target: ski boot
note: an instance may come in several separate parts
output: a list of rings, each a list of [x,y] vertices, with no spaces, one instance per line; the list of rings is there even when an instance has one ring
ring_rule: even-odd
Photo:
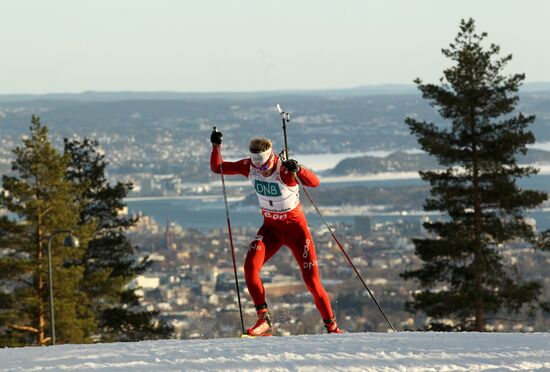
[[[327,330],[327,333],[338,333],[336,334],[344,333],[344,331],[339,328],[335,320],[334,316],[330,318],[325,320],[324,319],[324,324]]]
[[[256,306],[257,316],[258,314],[258,320],[254,326],[246,330],[246,334],[249,336],[272,336],[273,332],[270,314],[267,308],[267,305],[263,304],[265,305],[260,305]]]

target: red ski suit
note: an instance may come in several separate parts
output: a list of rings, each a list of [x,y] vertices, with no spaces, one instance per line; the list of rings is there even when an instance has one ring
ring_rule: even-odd
[[[289,247],[300,267],[303,280],[314,298],[316,306],[323,319],[330,319],[333,315],[329,298],[321,282],[313,239],[307,225],[307,220],[299,203],[294,209],[286,213],[273,213],[262,209],[264,221],[255,238],[251,243],[247,254],[244,267],[246,283],[250,294],[256,306],[265,304],[265,291],[260,275],[260,270],[267,261],[276,254],[284,244]],[[239,174],[249,178],[251,166],[250,157],[234,162],[223,161],[218,147],[213,146],[210,161],[211,170],[215,173],[220,173],[220,164],[222,164],[224,174],[231,175]],[[312,172],[302,167],[297,174],[304,186],[317,187],[320,183],[319,178]],[[287,171],[285,167],[280,166],[280,179],[286,186],[296,186],[297,182],[291,172]],[[273,167],[277,170],[277,162],[282,161],[276,156]]]

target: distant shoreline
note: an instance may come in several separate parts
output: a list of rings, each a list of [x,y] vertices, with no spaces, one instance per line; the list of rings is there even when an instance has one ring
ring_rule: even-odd
[[[202,195],[195,195],[173,196],[155,196],[133,197],[129,197],[124,199],[125,202],[135,202],[146,201],[165,200],[210,200],[214,201],[218,200],[223,197],[223,195],[206,194]],[[244,199],[244,197],[237,197],[231,196],[233,197],[228,197],[228,201],[232,202],[236,202],[240,201]]]
[[[177,196],[153,196],[133,197],[129,197],[124,199],[125,202],[153,201],[156,200],[200,200],[209,199],[216,200],[223,196],[217,195],[206,194],[204,195],[199,195]]]
[[[406,180],[417,181],[421,179],[417,171],[412,172],[386,172],[374,174],[360,175],[332,176],[319,176],[322,185],[328,183],[334,184],[343,183],[348,183],[376,181],[391,181]],[[125,201],[136,202],[142,201],[161,200],[210,200],[214,201],[223,197],[222,193],[218,194],[207,193],[200,194],[173,196],[149,196],[129,197],[124,199]],[[235,181],[225,180],[226,187],[236,187],[249,186],[251,182],[247,180]],[[550,175],[550,165],[535,165],[530,165],[540,169],[538,175]],[[205,183],[212,187],[221,187],[220,180],[216,180]],[[232,196],[227,199],[233,202],[243,200],[245,197]]]

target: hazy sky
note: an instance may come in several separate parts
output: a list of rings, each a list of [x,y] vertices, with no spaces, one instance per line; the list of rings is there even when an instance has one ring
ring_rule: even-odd
[[[0,93],[79,92],[87,90],[114,91],[234,91],[341,88],[370,84],[409,83],[417,76],[428,82],[438,79],[447,62],[440,52],[456,35],[461,18],[474,17],[479,31],[487,31],[491,42],[499,44],[503,53],[511,53],[515,56],[508,69],[509,73],[526,72],[528,81],[550,81],[550,1],[546,0],[375,0],[217,0],[0,0]]]

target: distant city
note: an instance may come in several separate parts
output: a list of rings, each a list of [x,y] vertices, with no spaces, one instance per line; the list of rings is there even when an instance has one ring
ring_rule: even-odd
[[[412,86],[334,91],[199,95],[171,93],[88,93],[80,95],[0,96],[0,175],[9,173],[13,150],[27,133],[32,113],[38,115],[50,130],[54,143],[61,148],[63,138],[86,137],[98,141],[109,163],[108,173],[110,182],[129,181],[135,185],[125,213],[140,215],[140,223],[129,233],[141,256],[148,256],[154,263],[147,273],[137,278],[135,285],[141,287],[142,304],[172,322],[179,338],[200,338],[230,336],[240,327],[231,259],[220,194],[219,177],[209,172],[210,135],[213,125],[224,133],[223,153],[227,159],[246,157],[248,140],[253,136],[267,136],[273,139],[276,150],[282,149],[281,123],[275,105],[280,104],[291,113],[289,148],[291,156],[323,154],[356,154],[354,160],[344,160],[318,172],[323,179],[340,178],[337,182],[328,182],[313,192],[361,272],[390,317],[401,330],[422,329],[427,319],[404,312],[404,303],[416,289],[414,283],[403,281],[398,274],[418,264],[413,253],[412,238],[426,236],[422,221],[444,217],[425,214],[421,210],[428,188],[415,175],[417,170],[434,166],[433,161],[416,152],[401,152],[385,158],[361,155],[419,149],[403,120],[408,115],[438,122],[437,112],[424,101]],[[341,326],[348,331],[385,331],[387,326],[322,224],[315,223],[315,213],[308,209],[321,268],[322,278],[330,294]],[[291,254],[287,252],[278,255],[264,268],[263,275],[278,334],[321,333],[323,326]],[[234,237],[247,322],[254,320],[253,307],[246,291],[242,266],[248,246],[260,223],[251,189],[244,178],[229,178],[230,209],[236,220]],[[550,85],[528,85],[521,97],[520,111],[538,116],[532,129],[539,144],[550,142]],[[546,274],[550,259],[518,242],[504,248],[506,259],[525,273],[525,278],[541,279],[545,284],[545,298],[550,298],[550,280]],[[490,322],[490,329],[508,331],[534,331],[548,328],[549,320],[538,314],[533,319],[522,321],[507,315]],[[549,192],[548,168],[550,153],[532,150],[524,160],[545,170],[528,185]],[[534,229],[549,225],[546,204],[537,216],[531,216]],[[188,204],[169,207],[159,203],[157,197],[173,204],[180,198],[191,198]],[[374,174],[387,174],[376,182],[357,182],[362,177]],[[162,209],[155,215],[137,201],[150,198],[147,205]],[[388,182],[398,172],[406,176]]]
[[[122,93],[91,93],[68,95],[23,96],[0,96],[0,172],[8,173],[12,150],[27,132],[32,114],[40,115],[43,123],[49,127],[55,144],[61,146],[63,137],[87,137],[98,141],[110,164],[108,171],[112,180],[129,180],[135,184],[135,196],[168,196],[185,195],[201,188],[212,179],[208,164],[210,145],[208,138],[213,126],[217,126],[224,135],[224,155],[228,158],[246,157],[247,143],[254,136],[266,136],[273,139],[275,149],[280,150],[283,142],[280,118],[275,105],[280,104],[292,115],[288,130],[290,155],[390,152],[418,148],[415,138],[409,134],[404,118],[408,116],[419,117],[436,122],[440,121],[436,111],[424,101],[412,86],[382,86],[373,88],[328,91],[294,92],[234,94]],[[550,142],[550,88],[545,84],[527,84],[521,98],[519,110],[538,116],[532,128],[538,143]],[[392,164],[385,164],[387,171],[396,171]],[[383,167],[378,167],[377,172],[383,171]]]
[[[147,273],[137,278],[135,285],[142,287],[142,304],[151,310],[159,310],[162,317],[174,324],[177,338],[205,338],[234,336],[240,327],[234,277],[226,228],[215,228],[205,231],[183,228],[177,224],[169,222],[163,224],[143,215],[139,224],[130,234],[133,241],[139,245],[141,256],[147,255],[154,263]],[[418,263],[413,253],[411,238],[427,236],[421,224],[429,219],[428,215],[409,222],[399,219],[376,224],[369,216],[356,216],[353,223],[338,223],[333,226],[342,240],[354,263],[396,327],[401,330],[415,330],[424,328],[427,319],[421,315],[414,316],[404,311],[404,303],[416,289],[413,283],[404,281],[398,275]],[[316,227],[312,231],[317,251],[322,278],[331,298],[340,326],[349,331],[388,331],[388,326],[351,269],[326,228]],[[316,334],[324,331],[319,315],[300,277],[300,272],[291,253],[284,249],[263,268],[262,277],[265,283],[267,298],[273,313],[277,335]],[[542,279],[546,289],[545,297],[550,296],[550,281],[546,273],[550,260],[549,256],[518,243],[503,249],[507,264],[514,265],[526,274],[525,279]],[[256,227],[237,227],[232,230],[239,269],[241,295],[245,313],[245,322],[252,323],[256,320],[253,306],[247,292],[242,267],[250,241],[257,231]],[[531,332],[548,328],[549,320],[539,313],[532,319],[527,320],[508,315],[490,322],[488,330]]]

